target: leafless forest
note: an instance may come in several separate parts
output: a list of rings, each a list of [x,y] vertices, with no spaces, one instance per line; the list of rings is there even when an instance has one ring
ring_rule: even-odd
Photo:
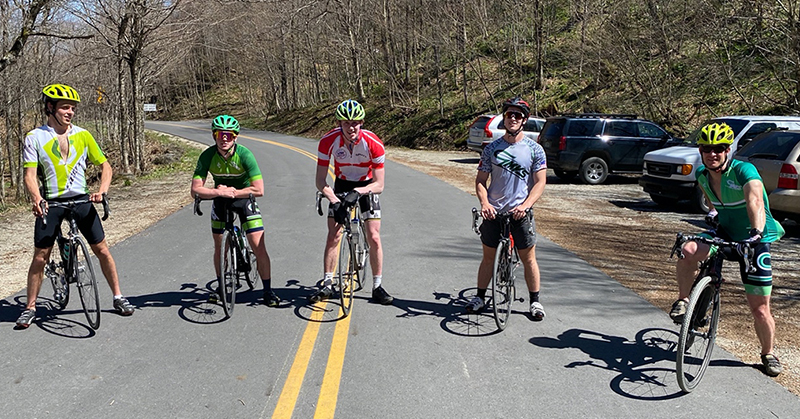
[[[533,0],[525,2],[502,0],[241,0],[75,0],[0,0],[0,209],[23,198],[20,145],[25,133],[43,121],[39,100],[42,86],[54,82],[74,86],[83,95],[78,123],[94,132],[119,173],[141,174],[149,169],[143,145],[144,103],[156,103],[159,113],[147,117],[208,117],[221,112],[232,113],[253,124],[301,117],[318,121],[329,117],[331,106],[344,98],[359,98],[382,127],[389,144],[448,148],[464,138],[467,124],[479,113],[493,112],[504,98],[521,93],[541,116],[570,110],[641,114],[682,135],[706,117],[723,114],[795,114],[800,112],[800,0]]]

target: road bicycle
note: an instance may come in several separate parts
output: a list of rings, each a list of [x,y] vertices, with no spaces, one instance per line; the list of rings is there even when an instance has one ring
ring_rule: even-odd
[[[511,222],[513,218],[511,212],[496,213],[495,218],[501,223],[501,230],[500,241],[496,250],[491,282],[493,315],[497,326],[501,331],[506,328],[511,310],[512,302],[516,299],[515,278],[515,271],[520,264],[520,260],[511,231]],[[473,219],[472,224],[473,231],[480,236],[480,231],[478,227],[478,222],[481,217],[478,209],[473,207],[472,212]],[[527,217],[533,217],[530,209],[525,212]]]
[[[216,292],[221,300],[221,304],[226,318],[231,318],[234,309],[236,290],[240,288],[242,279],[246,282],[250,290],[254,290],[257,285],[258,277],[256,257],[241,227],[236,224],[237,215],[232,206],[234,199],[230,198],[212,198],[217,205],[223,205],[221,213],[225,214],[225,225],[222,237],[219,258],[219,269],[218,284]],[[204,199],[195,197],[194,213],[200,216],[204,215],[200,209],[200,202]],[[249,194],[249,205],[255,205],[255,195]]]
[[[100,308],[98,288],[94,269],[86,242],[80,234],[74,212],[77,206],[92,202],[87,198],[74,200],[62,201],[41,201],[40,206],[45,215],[50,207],[65,208],[65,218],[69,224],[69,231],[65,238],[62,234],[60,226],[57,227],[57,237],[58,253],[51,251],[49,261],[45,264],[44,275],[50,280],[54,293],[54,300],[59,310],[65,309],[69,301],[70,291],[70,284],[76,284],[84,313],[90,327],[96,331],[100,325]],[[103,215],[101,220],[105,221],[109,215],[109,206],[105,192],[102,196]],[[44,228],[47,223],[47,218],[43,216],[41,221]]]
[[[693,284],[685,314],[681,326],[676,356],[677,381],[681,389],[687,393],[695,389],[701,380],[709,364],[718,328],[720,313],[720,287],[724,281],[722,274],[723,261],[732,257],[727,255],[739,255],[743,260],[745,272],[751,273],[756,270],[752,265],[753,250],[750,243],[726,241],[720,238],[714,238],[678,233],[669,258],[677,254],[679,258],[683,258],[682,245],[688,241],[702,242],[711,246],[710,256],[701,263],[699,273]]]
[[[351,310],[354,292],[362,289],[366,279],[366,268],[369,257],[369,246],[365,232],[365,221],[361,219],[362,209],[360,201],[361,195],[359,195],[359,199],[348,209],[349,217],[349,222],[343,224],[343,233],[339,246],[338,261],[336,279],[343,315],[348,316]],[[323,216],[322,204],[323,194],[317,190],[316,197],[316,208],[319,215]],[[369,207],[363,210],[372,211],[373,193],[369,192]],[[335,194],[345,206],[344,198],[346,193]]]

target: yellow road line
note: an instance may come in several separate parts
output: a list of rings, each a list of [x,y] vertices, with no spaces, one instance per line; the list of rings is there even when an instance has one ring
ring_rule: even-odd
[[[314,310],[299,345],[291,368],[288,374],[272,416],[273,419],[291,418],[306,373],[319,331],[322,317],[326,310],[328,304],[318,304],[314,304]],[[341,319],[336,324],[326,367],[315,413],[315,419],[333,418],[335,413],[342,373],[352,311],[352,306],[350,315]],[[294,151],[316,160],[316,155],[296,147],[268,140],[264,140],[240,134],[240,137],[281,147]],[[200,128],[177,124],[167,124],[189,129],[206,130]],[[334,177],[333,173],[329,167],[329,176]],[[343,315],[340,306],[339,317]]]

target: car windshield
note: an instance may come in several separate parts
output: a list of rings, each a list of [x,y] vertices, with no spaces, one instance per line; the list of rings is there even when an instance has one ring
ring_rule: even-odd
[[[683,145],[689,145],[696,146],[702,128],[709,124],[714,123],[725,123],[731,127],[734,133],[734,138],[738,137],[740,133],[747,125],[749,121],[737,119],[718,118],[720,119],[713,119],[705,122],[697,129],[693,132],[683,141]]]
[[[476,128],[482,130],[484,129],[491,118],[490,116],[482,116],[478,118],[477,118],[474,123],[473,122],[472,128]]]
[[[745,157],[785,161],[794,148],[800,143],[800,134],[792,132],[773,132],[757,138],[742,148],[736,155]]]

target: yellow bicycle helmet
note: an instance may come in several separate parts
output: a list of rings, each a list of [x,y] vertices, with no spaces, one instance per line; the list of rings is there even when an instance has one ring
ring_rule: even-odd
[[[80,102],[80,97],[76,90],[69,86],[61,84],[52,84],[43,88],[42,92],[44,101],[52,100],[53,102],[60,100],[69,100],[77,102]]]
[[[724,123],[716,124],[718,123],[711,123],[702,128],[697,143],[699,145],[726,145],[730,146],[733,142],[734,138],[734,133],[730,126]]]

